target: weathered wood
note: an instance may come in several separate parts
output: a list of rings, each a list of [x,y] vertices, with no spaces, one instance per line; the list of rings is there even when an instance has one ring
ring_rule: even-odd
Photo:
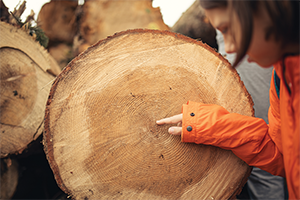
[[[3,158],[5,159],[1,159],[1,170],[0,195],[0,199],[10,199],[13,195],[16,189],[18,182],[18,176],[19,178],[18,171],[18,164],[16,160],[8,158]]]
[[[20,19],[21,15],[22,15],[26,8],[26,1],[22,1],[24,2],[18,7],[19,8],[15,7],[13,13],[12,11],[12,15],[9,15],[9,22],[7,23],[12,24],[18,24],[18,23],[17,19]]]
[[[171,29],[172,31],[183,34],[190,37],[194,39],[198,39],[214,48],[217,48],[216,33],[215,29],[213,27],[210,23],[208,19],[205,15],[204,9],[200,6],[199,1],[195,1],[182,15],[179,19],[174,25]]]
[[[0,102],[0,114],[1,158],[7,156],[8,154],[21,153],[31,141],[35,140],[41,133],[43,129],[44,113],[45,107],[51,84],[55,77],[52,75],[56,75],[60,72],[60,68],[43,47],[42,47],[31,37],[23,30],[0,21],[0,30],[1,34],[0,41],[0,92],[1,97]]]
[[[75,199],[214,199],[226,199],[234,196],[245,182],[250,171],[249,166],[229,151],[210,146],[181,143],[180,137],[167,134],[168,125],[160,126],[156,125],[155,120],[180,113],[182,104],[190,100],[199,102],[220,104],[232,112],[253,116],[253,103],[249,95],[235,70],[231,68],[229,62],[207,45],[184,36],[167,31],[133,30],[119,33],[99,42],[77,57],[70,63],[57,78],[52,86],[46,108],[44,140],[45,150],[49,162],[57,182],[61,188]]]
[[[77,42],[78,46],[74,46],[74,49],[76,49],[75,53],[78,54],[84,50],[91,45],[104,38],[117,32],[122,31],[129,29],[141,28],[154,29],[165,30],[169,30],[169,27],[163,22],[161,13],[160,12],[160,8],[152,8],[152,0],[140,0],[136,1],[128,0],[100,0],[102,1],[94,0],[86,0],[82,8],[82,15],[80,16],[79,35],[76,39],[81,38],[79,43]]]

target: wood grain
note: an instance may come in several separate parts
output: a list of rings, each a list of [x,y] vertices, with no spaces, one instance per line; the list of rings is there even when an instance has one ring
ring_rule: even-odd
[[[75,199],[223,199],[234,198],[245,182],[250,172],[250,167],[231,152],[210,146],[182,143],[180,137],[167,134],[168,125],[160,126],[156,125],[155,120],[181,113],[181,106],[189,100],[222,105],[231,112],[253,116],[253,102],[235,70],[231,68],[229,62],[207,45],[184,36],[167,31],[141,30],[130,30],[119,33],[100,41],[74,59],[57,78],[52,86],[46,108],[44,142],[47,157],[58,184],[63,190]]]

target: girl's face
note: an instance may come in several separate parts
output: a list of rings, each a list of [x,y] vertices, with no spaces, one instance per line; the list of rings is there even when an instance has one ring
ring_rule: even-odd
[[[267,27],[271,24],[269,17],[264,12],[258,11],[258,14],[254,17],[253,22],[253,28],[252,37],[249,48],[247,52],[248,57],[248,61],[257,63],[263,67],[270,67],[282,57],[282,51],[280,43],[278,42],[271,35],[266,41],[266,31]],[[224,7],[220,8],[216,8],[205,10],[206,14],[210,21],[213,26],[217,29],[222,32],[224,38],[225,46],[225,51],[228,53],[235,53],[239,48],[240,43],[241,45],[242,33],[240,23],[236,15],[231,16],[231,14],[228,8]]]

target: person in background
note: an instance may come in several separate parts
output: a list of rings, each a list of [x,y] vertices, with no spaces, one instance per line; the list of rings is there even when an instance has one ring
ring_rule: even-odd
[[[269,91],[273,68],[273,67],[268,68],[264,68],[260,67],[255,63],[249,63],[246,56],[238,65],[236,68],[237,71],[246,88],[251,96],[254,104],[255,117],[262,118],[268,125],[268,110],[270,105],[269,100]],[[267,172],[256,167],[253,167],[251,174],[248,178],[247,182],[240,197],[254,200],[255,199],[261,200],[270,199],[287,199],[288,196],[285,182],[285,178],[279,176],[275,176]],[[218,50],[220,54],[224,56],[232,65],[236,57],[234,53],[228,54],[225,51],[224,40],[221,32],[218,29],[216,38],[218,46]]]
[[[264,68],[274,66],[269,93],[270,99],[270,107],[268,113],[269,125],[261,118],[252,117],[231,113],[219,105],[198,103],[190,101],[182,107],[182,114],[156,121],[157,125],[170,124],[177,124],[182,126],[171,126],[168,131],[174,135],[181,135],[182,142],[189,142],[199,144],[211,145],[230,150],[249,165],[257,167],[274,175],[285,177],[287,183],[289,199],[300,199],[300,83],[299,29],[299,13],[300,1],[267,1],[263,0],[253,1],[218,0],[200,0],[200,5],[205,9],[206,15],[214,27],[223,33],[225,45],[225,52],[230,53],[236,52],[236,59],[233,65],[234,68],[247,54],[249,62],[255,62]]]

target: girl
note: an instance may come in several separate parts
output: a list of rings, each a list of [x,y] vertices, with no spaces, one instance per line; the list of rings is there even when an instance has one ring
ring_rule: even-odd
[[[255,1],[215,0],[200,0],[200,4],[205,10],[207,16],[214,27],[223,33],[225,44],[225,49],[227,53],[237,52],[237,57],[233,67],[237,65],[247,53],[249,61],[258,63],[263,68],[274,66],[273,77],[271,81],[270,92],[269,124],[265,123],[262,119],[230,113],[221,106],[190,102],[183,106],[181,114],[156,121],[157,125],[168,124],[179,124],[169,128],[169,134],[181,135],[183,142],[191,142],[199,144],[213,145],[230,150],[249,165],[258,167],[275,175],[286,177],[290,199],[300,199],[300,105],[299,101],[300,95],[300,72],[299,41],[299,1]]]

